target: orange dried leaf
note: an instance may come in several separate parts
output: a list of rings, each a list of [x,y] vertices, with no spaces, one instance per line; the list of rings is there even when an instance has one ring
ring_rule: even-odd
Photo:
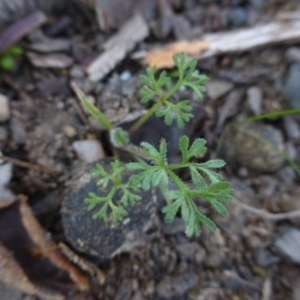
[[[178,53],[185,53],[189,55],[195,55],[200,53],[206,50],[208,50],[210,45],[208,41],[204,40],[200,40],[198,41],[180,41],[169,45],[160,49],[154,50],[147,53],[145,58],[147,65],[152,66],[150,67],[156,66],[157,69],[170,68],[174,67],[173,56]]]

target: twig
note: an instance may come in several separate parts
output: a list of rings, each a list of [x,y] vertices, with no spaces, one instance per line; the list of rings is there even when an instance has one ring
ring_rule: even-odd
[[[300,218],[300,210],[293,211],[284,213],[271,213],[267,211],[262,209],[258,209],[245,204],[235,199],[234,202],[234,203],[238,205],[244,209],[250,212],[261,216],[266,219],[268,219],[274,221],[279,221],[287,219],[296,218]]]
[[[11,163],[20,167],[21,167],[34,170],[40,172],[53,173],[52,171],[41,166],[31,163],[23,161],[22,161],[18,159],[13,158],[1,155],[0,156],[0,160]]]

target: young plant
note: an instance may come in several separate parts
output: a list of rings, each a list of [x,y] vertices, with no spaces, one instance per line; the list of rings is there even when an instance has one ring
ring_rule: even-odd
[[[201,212],[194,199],[206,200],[218,214],[225,215],[229,214],[223,204],[231,200],[232,190],[229,183],[224,180],[215,170],[224,166],[225,162],[218,159],[208,161],[204,163],[197,163],[193,159],[203,155],[207,151],[205,139],[199,138],[190,143],[188,136],[182,136],[179,141],[179,148],[181,152],[182,158],[180,163],[170,164],[167,157],[167,141],[162,137],[158,149],[146,142],[141,143],[140,147],[130,144],[130,135],[152,116],[163,117],[166,124],[171,125],[175,119],[178,127],[184,127],[185,123],[193,118],[192,109],[189,100],[184,100],[178,103],[173,102],[172,97],[181,87],[189,88],[201,99],[205,90],[204,84],[208,81],[208,78],[196,71],[196,59],[187,60],[184,54],[179,54],[173,57],[176,68],[175,78],[176,82],[164,71],[157,77],[155,68],[147,68],[146,75],[141,75],[140,80],[145,84],[140,91],[142,96],[141,102],[146,103],[150,101],[154,102],[153,106],[126,132],[121,127],[114,128],[106,116],[93,105],[88,100],[76,85],[71,85],[84,106],[110,133],[110,140],[114,148],[120,148],[131,153],[136,161],[123,165],[116,156],[109,173],[98,163],[93,171],[93,175],[99,177],[97,185],[108,190],[108,194],[103,198],[91,192],[85,200],[89,210],[99,207],[98,211],[92,216],[106,221],[110,218],[114,221],[120,221],[127,213],[126,209],[130,205],[132,206],[141,199],[140,194],[141,190],[148,190],[153,187],[159,188],[165,197],[166,203],[162,210],[165,215],[165,222],[172,222],[176,216],[179,212],[186,225],[186,236],[200,236],[201,224],[214,232],[217,228],[215,223]],[[185,183],[175,172],[181,169],[186,169],[191,175],[191,183]],[[133,171],[128,180],[124,183],[123,179],[125,170]],[[113,199],[116,193],[120,196],[116,204]],[[175,184],[175,188],[171,188],[171,182]]]
[[[17,56],[21,56],[23,54],[23,50],[21,47],[15,45],[8,47],[0,56],[0,68],[6,71],[12,71],[15,67],[15,59]]]

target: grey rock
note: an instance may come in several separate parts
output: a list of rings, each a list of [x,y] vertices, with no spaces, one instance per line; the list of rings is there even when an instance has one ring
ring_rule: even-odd
[[[292,261],[296,263],[300,264],[300,230],[296,228],[292,227],[287,230],[274,241],[274,246]]]
[[[292,183],[296,180],[297,176],[294,169],[290,166],[286,166],[279,171],[278,175],[281,180],[287,183]]]
[[[10,200],[14,198],[14,194],[8,189],[7,190],[6,185],[10,182],[12,175],[12,173],[13,165],[9,163],[2,163],[2,161],[0,161],[0,201],[5,201]],[[1,155],[1,151],[0,153]]]
[[[3,127],[0,126],[0,142],[5,141],[7,137],[7,130]]]
[[[255,254],[257,263],[262,267],[266,268],[271,266],[272,265],[277,263],[280,261],[279,257],[278,257],[274,255],[269,251],[265,249],[261,248],[262,249],[258,249]]]
[[[292,286],[293,296],[293,300],[299,300],[300,298],[300,278],[298,278],[293,282]]]
[[[299,85],[300,79],[300,63],[295,63],[290,66],[288,72],[284,87],[284,93],[289,103],[292,108],[300,108],[300,83]]]
[[[283,119],[283,125],[286,133],[290,140],[291,139],[300,139],[300,127],[299,125],[294,118],[291,117],[293,116],[284,116]]]
[[[260,115],[262,112],[262,90],[257,86],[253,86],[247,89],[247,101],[249,106],[255,115]]]
[[[23,121],[19,118],[14,116],[12,116],[10,124],[11,132],[13,141],[17,144],[19,145],[24,143],[26,140],[26,136],[25,125]]]
[[[300,48],[298,47],[292,47],[288,48],[288,49],[285,54],[285,59],[286,59],[288,63],[295,63],[300,62]]]
[[[259,9],[263,7],[266,3],[266,0],[249,0],[253,7],[257,9]]]
[[[70,70],[70,76],[73,78],[83,78],[85,75],[84,71],[81,67],[77,66],[73,66]]]
[[[186,243],[177,245],[176,248],[180,255],[182,260],[188,259],[192,259],[197,250],[201,247],[200,246],[197,242],[189,242],[191,243]]]
[[[243,26],[247,25],[248,19],[248,13],[246,9],[242,7],[236,7],[232,8],[228,15],[229,21],[232,24],[237,27]]]
[[[230,82],[225,80],[213,79],[206,84],[207,94],[212,101],[216,100],[221,97],[227,93],[233,88],[233,84]]]
[[[38,41],[35,42],[30,45],[30,49],[40,52],[47,53],[61,51],[65,51],[70,49],[71,45],[71,44],[70,40],[64,39],[55,39],[43,38],[42,40]]]
[[[27,56],[32,64],[37,67],[42,68],[49,68],[62,69],[70,67],[73,63],[73,59],[71,57],[64,54],[57,53],[45,54],[39,54],[32,52],[27,52]]]
[[[236,163],[257,172],[264,173],[276,172],[284,163],[284,158],[277,150],[283,151],[285,147],[282,133],[277,129],[269,125],[265,125],[256,121],[255,123],[250,123],[240,124],[237,126],[229,126],[227,129],[223,154],[228,163]]]
[[[242,89],[233,89],[226,98],[225,102],[221,108],[220,107],[218,121],[216,126],[216,130],[218,133],[221,132],[224,126],[225,121],[229,118],[234,116],[238,112],[239,106],[240,103],[244,94],[244,90]]]
[[[157,292],[159,296],[165,299],[173,299],[176,297],[182,296],[183,295],[196,285],[197,281],[197,277],[194,273],[190,272],[188,272],[181,275],[174,277],[167,277],[162,280],[158,285],[157,288]]]
[[[2,94],[0,94],[0,122],[4,122],[7,121],[10,117],[9,98]]]

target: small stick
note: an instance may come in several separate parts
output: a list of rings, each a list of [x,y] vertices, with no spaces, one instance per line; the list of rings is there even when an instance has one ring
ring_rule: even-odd
[[[48,169],[45,168],[41,166],[31,163],[23,161],[22,161],[18,159],[13,158],[1,155],[0,156],[0,161],[3,160],[3,161],[11,163],[20,167],[21,167],[34,170],[39,172],[54,173]]]
[[[296,218],[300,218],[300,210],[293,211],[284,213],[271,213],[267,211],[262,209],[258,209],[245,204],[235,199],[234,202],[234,203],[238,205],[244,209],[252,213],[259,215],[264,218],[267,219],[274,221],[279,221],[287,219]]]

